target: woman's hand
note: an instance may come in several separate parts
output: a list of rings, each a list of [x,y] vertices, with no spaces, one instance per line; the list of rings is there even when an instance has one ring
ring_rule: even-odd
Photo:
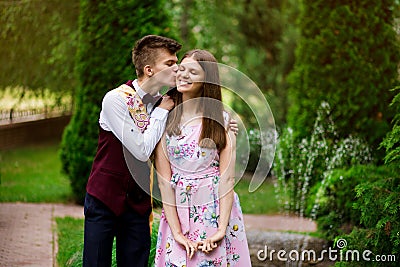
[[[164,97],[163,95],[161,102],[158,107],[165,109],[169,111],[174,107],[174,103],[173,99],[170,96],[166,95]]]
[[[209,238],[201,241],[197,243],[197,248],[201,250],[201,251],[205,253],[209,253],[218,246],[218,242],[219,244],[225,236],[226,231],[225,231],[218,229],[216,233]]]
[[[198,245],[198,244],[192,241],[187,238],[182,234],[177,234],[179,235],[174,236],[174,238],[176,242],[184,247],[185,247],[186,252],[187,254],[187,258],[188,256],[190,260],[191,259],[196,251],[197,251]]]
[[[236,137],[238,134],[239,130],[237,121],[235,119],[231,119],[229,122],[228,130],[232,131],[235,135]]]

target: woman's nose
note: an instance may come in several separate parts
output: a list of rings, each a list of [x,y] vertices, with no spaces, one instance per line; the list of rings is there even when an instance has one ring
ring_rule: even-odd
[[[188,78],[189,76],[187,71],[185,70],[178,70],[177,75],[178,76],[180,76],[184,78]]]

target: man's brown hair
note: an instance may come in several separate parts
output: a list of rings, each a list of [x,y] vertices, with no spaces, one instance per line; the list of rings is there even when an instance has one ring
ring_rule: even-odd
[[[136,72],[138,78],[143,77],[144,73],[143,70],[146,65],[154,65],[158,55],[157,51],[160,49],[165,49],[172,54],[176,53],[181,49],[182,45],[176,41],[172,39],[166,37],[155,35],[147,35],[137,41],[132,51],[132,61],[135,66]]]

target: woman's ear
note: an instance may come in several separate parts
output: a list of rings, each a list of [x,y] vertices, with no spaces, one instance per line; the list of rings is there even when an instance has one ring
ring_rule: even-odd
[[[155,74],[154,73],[150,65],[146,65],[145,67],[144,65],[144,74],[149,77],[151,77]]]

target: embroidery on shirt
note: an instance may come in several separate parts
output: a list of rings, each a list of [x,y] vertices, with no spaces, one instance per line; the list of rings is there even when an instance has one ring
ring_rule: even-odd
[[[126,99],[126,103],[131,117],[133,120],[135,125],[139,128],[142,133],[146,130],[147,127],[150,123],[149,114],[148,116],[146,108],[141,99],[134,89],[133,90],[130,86],[123,84],[118,88],[120,94]]]

